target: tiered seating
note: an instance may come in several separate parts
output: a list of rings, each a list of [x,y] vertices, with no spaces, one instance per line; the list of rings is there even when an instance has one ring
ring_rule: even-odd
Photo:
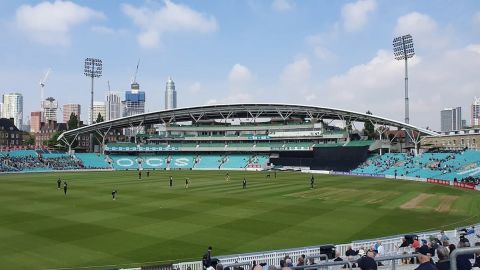
[[[170,163],[168,165],[169,168],[174,169],[189,169],[193,167],[193,161],[194,157],[193,155],[181,154],[174,154],[176,155],[171,155],[170,159]]]
[[[221,163],[222,156],[220,155],[199,155],[198,159],[198,163],[195,166],[195,168],[212,169],[218,169]]]
[[[66,153],[43,153],[41,154],[42,158],[47,159],[52,158],[56,158],[69,157],[70,155]]]
[[[245,168],[247,165],[250,158],[250,156],[248,155],[228,155],[226,162],[223,163],[221,167],[224,168],[233,168],[231,169],[238,168]]]
[[[31,150],[15,150],[11,151],[2,151],[3,155],[7,155],[11,157],[36,157],[38,156],[36,152],[37,151]]]
[[[103,169],[107,168],[111,168],[111,167],[106,160],[106,159],[105,155],[101,154],[93,153],[78,153],[74,155],[76,156],[75,157],[82,161],[85,167],[86,168],[95,169],[99,168]]]
[[[379,156],[374,156],[370,158],[363,164],[351,172],[358,173],[377,174],[392,175],[403,176],[422,178],[432,178],[451,181],[455,179],[460,180],[469,176],[475,176],[480,175],[480,151],[467,150],[465,151],[454,152],[424,153],[418,156],[415,156],[403,153],[390,153]]]

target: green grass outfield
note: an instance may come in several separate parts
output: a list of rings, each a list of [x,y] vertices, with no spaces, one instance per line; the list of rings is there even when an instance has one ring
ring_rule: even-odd
[[[297,247],[327,243],[345,243],[349,241],[431,229],[449,228],[480,222],[480,193],[423,183],[342,176],[316,175],[316,189],[310,190],[310,174],[279,172],[276,179],[265,180],[265,173],[230,172],[231,180],[228,184],[224,179],[225,171],[189,171],[153,172],[148,179],[144,173],[144,180],[137,180],[136,171],[112,172],[96,172],[0,175],[0,269],[52,269],[104,265],[137,266],[142,262],[199,260],[209,244],[214,247],[213,256],[218,255]],[[58,176],[69,182],[67,198],[55,187]],[[115,187],[119,191],[117,200],[112,201],[111,192]],[[174,176],[174,188],[168,188],[168,175]],[[190,189],[184,190],[185,176],[191,179]],[[242,191],[242,177],[247,176],[248,188]]]

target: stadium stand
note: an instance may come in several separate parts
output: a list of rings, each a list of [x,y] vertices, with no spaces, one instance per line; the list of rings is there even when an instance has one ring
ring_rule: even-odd
[[[478,183],[477,177],[480,177],[480,151],[470,150],[463,150],[461,151],[427,152],[417,156],[411,154],[401,153],[389,153],[382,155],[375,155],[371,157],[363,164],[351,171],[354,173],[363,174],[374,174],[394,176],[404,176],[420,178],[432,178],[451,181],[466,181]]]
[[[75,157],[83,162],[85,168],[90,169],[107,169],[111,168],[111,166],[106,160],[106,156],[101,154],[95,153],[78,153],[74,155],[76,156]]]

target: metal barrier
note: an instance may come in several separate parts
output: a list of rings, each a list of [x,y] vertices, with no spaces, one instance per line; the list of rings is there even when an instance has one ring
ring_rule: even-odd
[[[458,248],[453,251],[450,255],[450,270],[457,270],[457,256],[460,255],[469,254],[473,254],[477,252],[480,252],[480,247],[476,246],[474,247]]]

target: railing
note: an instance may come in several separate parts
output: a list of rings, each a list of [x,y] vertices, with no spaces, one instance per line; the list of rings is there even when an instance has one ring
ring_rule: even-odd
[[[475,253],[480,252],[480,247],[478,246],[473,247],[459,248],[458,248],[453,251],[450,255],[450,270],[457,270],[457,259],[458,255],[470,254],[474,254]]]

